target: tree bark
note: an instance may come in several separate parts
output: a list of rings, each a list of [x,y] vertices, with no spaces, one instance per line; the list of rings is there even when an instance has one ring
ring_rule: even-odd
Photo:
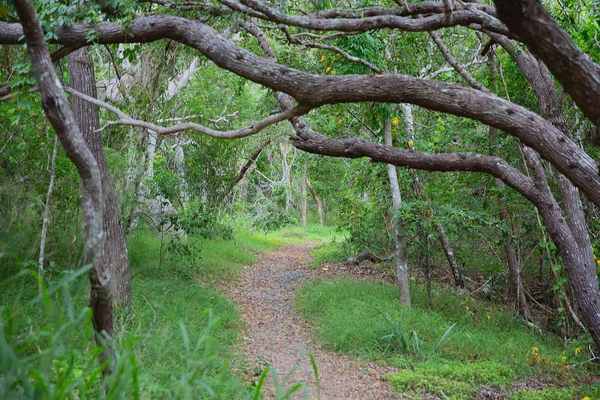
[[[131,300],[131,290],[129,264],[125,236],[123,228],[120,208],[114,184],[111,178],[104,151],[102,137],[98,131],[100,126],[97,106],[73,96],[72,101],[73,113],[86,142],[96,161],[100,170],[103,189],[103,229],[105,234],[103,250],[100,256],[101,262],[106,265],[111,275],[112,292],[121,307],[127,307]],[[94,63],[87,46],[71,53],[67,56],[70,84],[72,88],[89,96],[96,97],[96,85]]]
[[[457,261],[450,242],[443,225],[439,222],[436,223],[436,231],[450,267],[451,271],[453,275],[455,288],[460,289],[464,289],[465,285]]]
[[[526,160],[534,172],[535,178],[540,189],[540,195],[535,203],[551,238],[554,242],[563,261],[568,278],[580,307],[584,320],[597,348],[600,348],[600,291],[596,274],[594,260],[587,257],[586,252],[580,248],[575,237],[560,208],[553,196],[548,185],[543,167],[538,157],[531,149],[524,147],[524,153]]]
[[[101,258],[103,242],[103,229],[102,225],[103,201],[101,172],[93,155],[87,146],[68,104],[68,100],[53,67],[51,59],[35,9],[30,0],[19,0],[14,3],[22,25],[28,51],[42,98],[42,106],[69,158],[77,168],[82,184],[82,212],[84,224],[84,265],[91,265],[89,276],[91,287],[89,305],[92,311],[92,322],[97,340],[101,338],[111,339],[113,334],[113,322],[111,280],[110,272],[102,262]],[[108,361],[110,365],[102,371],[106,374],[111,371],[112,352],[109,347],[99,354],[101,364]]]
[[[586,293],[578,293],[574,289],[578,302],[587,301],[586,305],[579,303],[586,321],[600,321],[600,302],[592,297],[586,295],[590,290],[595,293],[599,292],[596,270],[588,229],[578,189],[560,172],[556,171],[560,191],[562,196],[564,212],[559,213],[562,221],[566,218],[569,232],[574,243],[562,244],[568,247],[575,246],[578,250],[577,254],[571,254],[570,258],[562,257],[572,288],[592,286]],[[558,101],[553,79],[546,65],[536,59],[531,54],[521,51],[512,41],[498,36],[497,41],[506,49],[530,84],[538,100],[542,116],[551,123],[553,127],[562,132],[570,143],[577,145],[570,130],[562,107]],[[600,348],[600,324],[594,327],[588,326],[598,348]],[[539,187],[546,185],[543,189],[555,202],[547,182],[543,182],[539,176],[536,181]],[[576,260],[580,265],[568,265],[569,260]],[[574,272],[586,269],[585,273]],[[594,314],[586,316],[586,312]],[[557,248],[560,244],[555,241]]]
[[[387,164],[388,175],[392,197],[392,206],[394,233],[394,238],[396,257],[396,270],[400,301],[402,304],[410,306],[410,293],[409,278],[406,251],[407,243],[406,239],[403,235],[403,226],[398,214],[401,204],[401,196],[398,181],[396,167],[390,164]],[[388,146],[393,146],[392,141],[391,122],[388,117],[384,123],[384,143]]]
[[[529,50],[543,61],[584,113],[596,126],[600,128],[600,83],[600,67],[587,54],[580,50],[571,38],[554,20],[542,4],[537,0],[494,0],[499,17],[508,27],[512,32],[516,33]]]
[[[185,155],[183,145],[183,139],[179,136],[174,137],[175,147],[175,159],[176,169],[179,176],[179,184],[181,203],[185,209],[189,202],[190,197],[186,178],[185,169]]]

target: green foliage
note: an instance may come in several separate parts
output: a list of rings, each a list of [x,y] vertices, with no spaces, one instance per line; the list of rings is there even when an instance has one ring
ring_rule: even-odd
[[[511,398],[515,400],[553,400],[576,399],[583,399],[588,400],[600,398],[598,394],[598,386],[588,386],[586,387],[580,387],[546,388],[539,390],[532,391],[528,390],[522,390],[515,393]]]
[[[127,389],[129,398],[139,398],[131,389],[139,392],[140,398],[243,398],[243,386],[231,369],[240,327],[239,315],[231,303],[219,292],[212,287],[212,282],[234,279],[245,265],[255,262],[256,258],[246,251],[269,251],[283,243],[283,239],[273,235],[242,234],[233,241],[211,240],[195,237],[180,240],[199,252],[194,264],[167,253],[160,265],[160,237],[153,236],[148,230],[140,228],[131,235],[128,245],[132,274],[133,305],[127,311],[119,311],[115,330],[121,344],[113,387]],[[48,292],[54,292],[49,300],[33,304],[29,299],[36,299],[38,283],[27,274],[23,273],[11,280],[4,279],[0,287],[2,310],[2,335],[13,350],[0,352],[5,359],[0,376],[7,381],[18,378],[38,386],[44,398],[62,398],[65,388],[81,398],[85,389],[87,398],[100,398],[100,368],[96,365],[97,348],[90,347],[91,327],[85,305],[87,301],[87,284],[84,276],[52,285]],[[62,278],[63,273],[59,270],[45,278],[54,280]],[[12,383],[0,385],[9,389]],[[37,377],[33,381],[22,376]],[[107,397],[115,398],[117,391]],[[204,312],[209,307],[212,313]]]
[[[82,276],[89,268],[83,268],[48,287],[35,272],[24,272],[15,277],[12,283],[21,283],[19,293],[10,306],[0,307],[0,398],[28,399],[41,398],[53,399],[74,398],[109,399],[163,397],[178,399],[226,398],[241,390],[241,386],[228,369],[225,350],[236,340],[238,318],[232,306],[215,292],[209,294],[212,301],[208,301],[202,290],[172,279],[153,282],[159,287],[149,288],[154,280],[134,281],[133,289],[146,295],[138,297],[129,310],[120,314],[116,326],[116,334],[121,344],[112,343],[115,353],[114,372],[103,381],[102,370],[105,366],[97,364],[97,356],[102,349],[91,344],[91,312],[86,306]],[[221,326],[212,311],[202,312],[197,311],[200,306],[215,306],[215,313],[222,315]],[[173,291],[170,297],[164,297],[165,291]],[[105,394],[104,381],[110,388]],[[34,296],[37,287],[42,294]],[[194,327],[192,334],[186,326]]]
[[[480,361],[461,363],[445,361],[431,361],[413,366],[398,373],[390,373],[385,377],[397,391],[419,394],[429,393],[452,399],[474,398],[478,387],[482,385],[488,385],[498,388],[502,388],[511,384],[514,377],[514,371],[501,364],[484,361]]]
[[[207,209],[203,203],[192,202],[183,210],[177,214],[177,220],[176,224],[179,226],[188,234],[201,237],[207,239],[213,239],[234,240],[233,228],[227,224],[216,210]]]

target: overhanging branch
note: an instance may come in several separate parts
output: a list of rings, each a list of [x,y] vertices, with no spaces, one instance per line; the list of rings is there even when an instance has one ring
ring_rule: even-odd
[[[192,130],[220,139],[234,139],[246,137],[257,133],[269,126],[294,117],[307,113],[311,107],[303,106],[298,106],[280,113],[272,115],[249,126],[238,130],[218,131],[195,123],[189,122],[179,124],[168,127],[160,126],[146,121],[134,119],[129,116],[119,109],[107,103],[81,93],[71,88],[65,88],[65,91],[82,99],[110,111],[118,116],[119,120],[107,122],[106,126],[115,125],[122,125],[135,126],[153,131],[162,136],[174,135],[187,130]]]

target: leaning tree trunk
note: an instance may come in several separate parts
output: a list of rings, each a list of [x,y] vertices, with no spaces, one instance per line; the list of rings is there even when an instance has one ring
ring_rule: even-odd
[[[600,292],[593,257],[591,261],[586,251],[581,249],[574,234],[565,218],[548,185],[543,167],[537,155],[530,149],[524,146],[524,152],[526,160],[534,172],[536,185],[541,188],[540,195],[536,200],[536,204],[548,233],[556,245],[559,253],[562,258],[568,278],[580,307],[586,325],[595,343],[596,348],[600,348],[600,299]]]
[[[114,184],[111,178],[105,155],[101,136],[98,131],[100,126],[97,106],[74,96],[72,100],[72,109],[82,134],[97,163],[100,170],[103,189],[103,202],[104,206],[103,225],[105,236],[103,250],[100,256],[101,262],[106,265],[112,277],[113,293],[120,306],[126,307],[130,304],[131,296],[130,274],[127,250],[120,209]],[[93,60],[86,47],[72,53],[67,57],[70,84],[73,89],[92,97],[96,97],[96,84]]]
[[[600,348],[600,292],[588,229],[578,189],[560,173],[556,172],[563,203],[564,213],[560,210],[554,199],[546,181],[545,189],[549,194],[559,211],[538,208],[550,235],[562,256],[570,283],[574,290],[575,294],[588,328],[598,348]],[[535,93],[540,106],[542,116],[571,140],[573,136],[570,129],[562,107],[558,101],[553,77],[548,70],[547,66],[530,54],[522,51],[513,43],[506,38],[502,38],[501,44],[509,53],[530,84]],[[549,217],[544,217],[544,213],[552,213],[564,223],[566,217],[566,233],[570,237],[567,241],[559,235],[550,231],[549,223],[557,224],[557,221],[549,221]]]
[[[387,164],[388,175],[390,184],[390,188],[392,195],[392,205],[394,232],[394,239],[396,254],[396,266],[397,278],[401,304],[410,305],[410,295],[409,278],[406,251],[407,242],[403,234],[402,224],[398,214],[401,204],[401,198],[396,169],[395,165]],[[392,146],[391,122],[388,117],[384,123],[384,143],[389,146]]]
[[[82,211],[84,226],[84,264],[91,265],[89,276],[91,287],[89,305],[92,311],[92,323],[98,338],[102,337],[111,340],[113,333],[113,323],[111,281],[110,272],[102,262],[101,257],[103,242],[102,211],[103,198],[101,172],[93,154],[87,146],[71,110],[68,105],[68,101],[54,68],[35,9],[30,0],[21,0],[14,3],[22,25],[28,52],[42,98],[42,106],[47,117],[52,125],[64,148],[67,155],[77,169],[82,183]],[[110,362],[112,356],[110,348],[98,354],[101,363],[109,362],[109,367],[104,369],[104,373],[110,372]]]

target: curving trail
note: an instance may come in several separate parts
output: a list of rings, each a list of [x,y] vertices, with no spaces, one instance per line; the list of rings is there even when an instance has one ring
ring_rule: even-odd
[[[301,318],[295,310],[293,304],[293,291],[305,280],[317,275],[319,271],[311,270],[309,251],[315,243],[300,243],[283,247],[268,255],[262,257],[260,262],[245,269],[241,280],[225,289],[226,293],[239,308],[246,327],[244,342],[244,347],[249,365],[248,370],[250,374],[263,368],[268,363],[276,369],[280,381],[291,372],[287,385],[303,381],[308,385],[308,399],[317,399],[317,392],[315,380],[308,354],[312,353],[317,363],[321,385],[321,399],[390,399],[399,398],[389,391],[388,384],[380,379],[382,367],[371,365],[321,349],[318,343],[312,338],[310,328]],[[271,374],[265,386],[268,397],[273,397],[274,387]],[[301,392],[297,392],[296,398],[302,398]]]

